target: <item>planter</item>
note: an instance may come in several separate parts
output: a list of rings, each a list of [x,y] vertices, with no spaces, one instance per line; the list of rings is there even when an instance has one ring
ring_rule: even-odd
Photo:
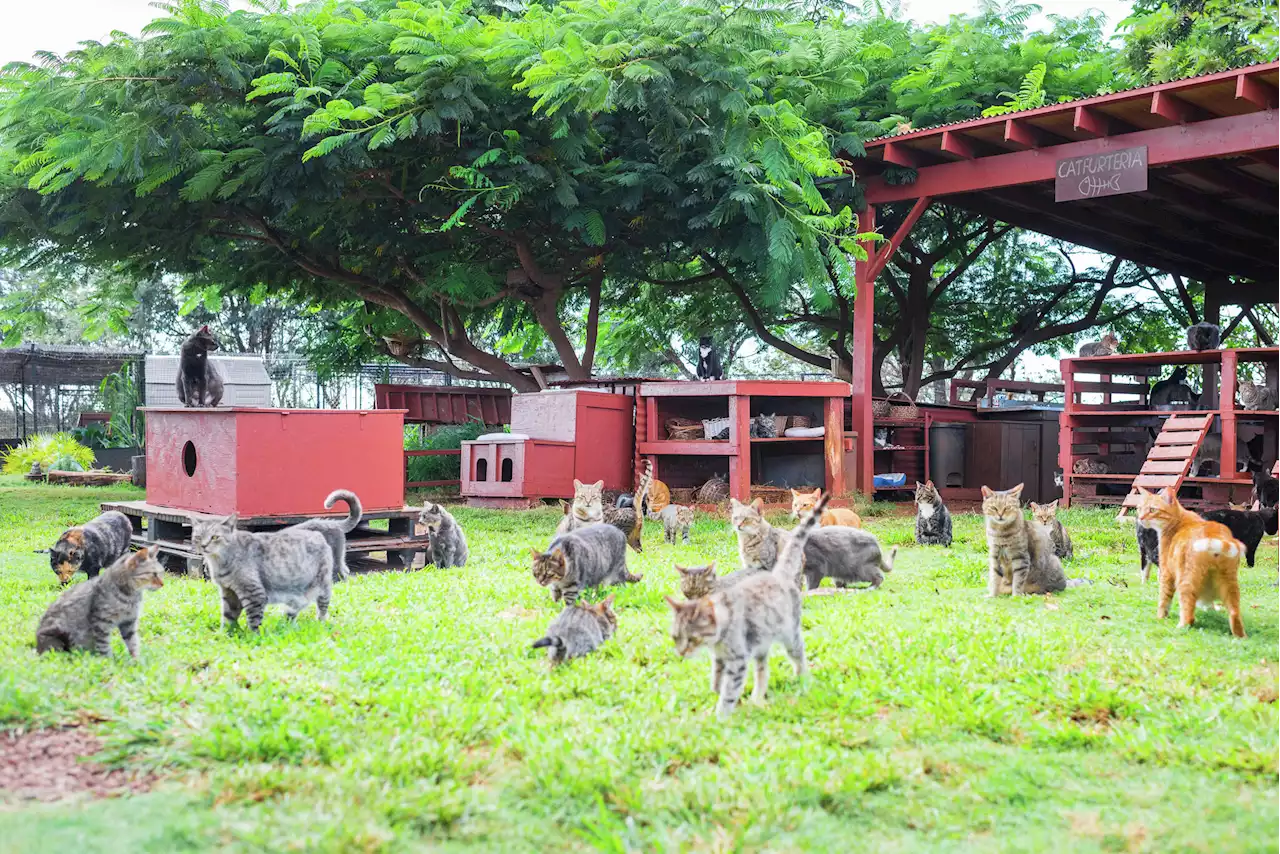
[[[128,448],[93,449],[95,458],[93,466],[97,469],[109,468],[116,472],[129,472],[132,468],[132,458],[142,453],[142,449],[135,447]]]

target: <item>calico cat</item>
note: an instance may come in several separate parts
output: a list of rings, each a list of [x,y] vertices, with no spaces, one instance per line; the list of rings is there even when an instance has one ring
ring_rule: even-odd
[[[439,568],[464,567],[470,554],[464,533],[454,518],[442,505],[425,502],[418,521],[427,527],[429,534],[429,562]]]
[[[644,507],[605,507],[603,500],[603,480],[590,484],[574,479],[575,494],[573,501],[557,528],[557,534],[566,533],[587,525],[603,522],[617,528],[625,535],[627,544],[638,553],[644,552],[641,540]],[[652,462],[646,462],[646,466],[634,495],[643,496],[649,491],[652,478]]]
[[[731,497],[730,502],[730,520],[732,528],[737,532],[741,568],[753,570],[772,570],[788,533],[775,528],[763,517],[763,502],[759,498],[747,505]]]
[[[803,679],[808,673],[801,623],[801,594],[795,582],[807,541],[815,530],[827,500],[825,494],[788,538],[771,572],[757,572],[708,596],[687,602],[665,597],[673,613],[672,636],[677,652],[687,658],[703,649],[710,649],[712,657],[711,688],[718,695],[717,712],[721,718],[732,715],[744,690],[748,663],[755,661],[755,678],[752,700],[760,704],[766,699],[768,680],[768,654],[775,641],[782,644],[794,666],[797,678]]]
[[[1253,482],[1253,500],[1260,508],[1276,508],[1280,497],[1280,481],[1265,471],[1255,471],[1250,475]]]
[[[1205,521],[1220,523],[1226,525],[1236,539],[1244,544],[1246,564],[1250,567],[1254,566],[1257,549],[1264,535],[1275,535],[1277,531],[1277,508],[1267,508],[1256,511],[1230,508],[1214,510],[1201,514]]]
[[[614,593],[597,604],[576,604],[564,608],[548,627],[544,636],[533,643],[532,649],[547,648],[549,663],[554,667],[562,664],[571,659],[587,655],[596,650],[616,632],[617,618],[612,609]]]
[[[193,523],[191,541],[197,552],[203,556],[211,578],[221,591],[223,628],[236,625],[243,611],[249,631],[258,632],[267,604],[283,604],[289,620],[294,620],[303,609],[314,602],[319,621],[327,619],[335,570],[333,546],[321,531],[295,525],[275,532],[249,532],[236,529],[237,516],[200,520]]]
[[[1079,357],[1111,356],[1117,352],[1119,344],[1118,339],[1113,332],[1106,332],[1099,341],[1085,343],[1078,350]]]
[[[995,491],[986,486],[982,486],[983,504],[989,559],[988,597],[995,597],[1002,594],[1021,595],[1059,592],[1067,588],[1067,580],[1047,534],[1041,527],[1023,518],[1019,497],[1023,488],[1022,483],[1009,490]]]
[[[1187,370],[1186,366],[1178,366],[1169,377],[1155,382],[1151,388],[1149,399],[1150,405],[1154,408],[1178,403],[1193,404],[1198,396],[1190,386],[1186,384]]]
[[[1238,388],[1238,392],[1241,409],[1251,411],[1273,411],[1277,409],[1277,393],[1276,389],[1254,383],[1250,381],[1240,381]]]
[[[50,566],[64,587],[77,571],[83,571],[90,580],[96,577],[101,569],[111,565],[128,551],[133,531],[132,525],[128,517],[117,511],[107,511],[81,526],[73,527],[65,531],[50,550]]]
[[[349,577],[349,568],[346,559],[346,535],[358,526],[363,516],[362,505],[356,494],[348,490],[336,490],[327,496],[324,502],[325,509],[331,509],[337,501],[344,501],[348,506],[348,516],[346,520],[321,518],[310,519],[289,527],[298,530],[313,530],[322,534],[332,550],[333,560],[333,577],[335,581],[343,581]]]
[[[697,379],[704,381],[713,380],[723,380],[724,374],[719,354],[714,345],[710,336],[701,336],[699,342],[699,358],[696,370]]]
[[[858,528],[862,528],[862,521],[856,512],[843,508],[834,508],[828,507],[822,514],[820,525],[824,526],[840,525]],[[803,492],[792,489],[791,518],[798,519],[804,514],[810,512],[820,498],[822,490],[817,488],[812,492]]]
[[[1141,577],[1144,584],[1148,581],[1150,573],[1150,567],[1155,566],[1159,572],[1159,541],[1157,532],[1153,529],[1146,527],[1138,520],[1135,524],[1135,532],[1140,554]]]
[[[129,555],[121,556],[99,575],[66,590],[48,607],[37,628],[37,652],[85,650],[109,656],[112,632],[118,629],[129,655],[136,659],[139,653],[138,624],[141,613],[143,591],[159,589],[163,584],[163,568],[156,558],[160,546],[152,546]]]
[[[1049,535],[1053,548],[1054,554],[1061,559],[1069,559],[1074,557],[1073,547],[1070,536],[1064,525],[1056,515],[1058,501],[1056,500],[1046,505],[1041,505],[1034,502],[1029,503],[1032,514],[1032,520],[1043,527]]]
[[[223,380],[217,368],[209,359],[208,353],[219,349],[219,343],[206,324],[187,338],[180,349],[179,368],[175,382],[177,395],[180,402],[189,407],[219,406],[224,393]]]
[[[596,523],[554,536],[544,553],[531,548],[533,577],[538,584],[550,588],[554,602],[562,600],[568,605],[575,604],[582,589],[608,584],[637,583],[643,577],[631,574],[626,567],[626,539],[618,529],[608,524]]]
[[[866,583],[874,590],[881,585],[885,574],[892,571],[897,547],[891,547],[887,559],[883,554],[879,541],[872,533],[861,529],[828,526],[813,532],[803,550],[802,570],[807,590],[817,590],[824,577],[831,577],[839,589],[853,584]]]
[[[1239,639],[1245,637],[1239,602],[1238,565],[1245,546],[1234,538],[1226,525],[1207,521],[1182,507],[1173,492],[1167,488],[1156,494],[1139,487],[1140,499],[1137,516],[1140,523],[1158,532],[1160,545],[1160,587],[1157,618],[1167,618],[1170,601],[1177,592],[1180,606],[1179,628],[1188,628],[1193,624],[1197,605],[1221,601],[1226,605],[1232,634]]]
[[[930,479],[923,484],[916,482],[915,500],[917,507],[917,514],[915,530],[915,541],[920,545],[938,545],[949,547],[953,540],[951,515],[934,484]]]
[[[1199,322],[1187,328],[1186,333],[1188,348],[1194,351],[1203,351],[1219,348],[1221,343],[1221,330],[1219,326],[1206,322]]]
[[[664,541],[670,544],[676,544],[678,537],[687,545],[690,541],[690,530],[694,517],[693,508],[681,505],[669,504],[659,513],[651,513],[649,517],[661,520],[664,527]]]
[[[680,576],[681,591],[686,599],[692,600],[726,588],[762,570],[740,569],[722,576],[716,576],[716,561],[697,567],[674,566]]]

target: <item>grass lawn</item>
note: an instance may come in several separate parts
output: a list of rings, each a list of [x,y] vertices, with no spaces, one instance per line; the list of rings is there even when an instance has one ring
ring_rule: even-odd
[[[725,520],[699,516],[690,546],[665,546],[658,523],[648,525],[646,554],[630,562],[645,580],[618,591],[620,631],[598,654],[553,673],[528,646],[558,610],[528,574],[528,548],[546,545],[560,512],[457,511],[472,546],[466,569],[359,576],[335,589],[329,625],[318,624],[311,608],[292,626],[272,608],[260,636],[220,633],[216,588],[208,583],[175,577],[145,602],[140,662],[129,661],[117,636],[114,657],[35,656],[33,629],[58,589],[43,554],[63,527],[94,515],[99,501],[138,493],[127,489],[34,487],[3,477],[0,490],[0,726],[11,729],[79,723],[105,739],[109,761],[161,774],[152,792],[120,799],[0,806],[0,838],[6,851],[236,850],[733,851],[1276,851],[1277,842],[1277,548],[1265,542],[1256,568],[1241,570],[1246,640],[1232,640],[1224,613],[1201,610],[1190,632],[1154,618],[1156,584],[1141,585],[1132,530],[1102,511],[1065,513],[1077,550],[1067,572],[1094,582],[1052,598],[988,601],[985,596],[985,545],[979,516],[959,515],[952,549],[914,547],[911,517],[872,517],[867,526],[899,551],[897,568],[878,592],[807,599],[803,621],[813,677],[803,690],[776,648],[767,707],[746,704],[725,724],[713,718],[707,659],[681,660],[673,651],[664,594],[679,594],[673,561],[736,563],[736,547]]]

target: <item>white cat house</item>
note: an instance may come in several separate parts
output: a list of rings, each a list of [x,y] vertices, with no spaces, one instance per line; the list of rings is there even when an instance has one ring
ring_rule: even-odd
[[[237,355],[229,356],[210,354],[210,360],[217,368],[224,381],[224,393],[221,406],[237,406],[272,407],[272,383],[266,371],[262,357],[255,355]],[[179,363],[179,355],[148,355],[145,360],[145,405],[150,406],[179,406],[175,384]]]

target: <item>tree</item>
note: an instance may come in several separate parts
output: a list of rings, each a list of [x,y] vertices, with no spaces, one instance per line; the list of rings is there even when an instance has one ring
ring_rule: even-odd
[[[88,266],[112,265],[142,278],[176,273],[196,287],[248,295],[257,289],[363,317],[346,329],[403,361],[532,390],[536,384],[504,358],[511,343],[543,338],[572,377],[587,377],[596,362],[599,317],[610,299],[712,253],[761,288],[778,290],[828,267],[848,276],[847,254],[860,253],[851,207],[817,183],[843,174],[833,152],[859,149],[859,132],[880,130],[831,106],[856,98],[866,77],[862,62],[890,51],[840,20],[813,24],[787,11],[670,0],[593,0],[489,18],[471,14],[465,5],[365,2],[308,5],[288,13],[231,12],[220,0],[176,2],[144,34],[6,69],[0,101],[0,247],[28,263],[57,258]],[[832,114],[826,125],[808,116]]]
[[[1132,15],[1120,23],[1124,46],[1120,68],[1139,82],[1160,82],[1223,70],[1256,62],[1275,60],[1278,55],[1277,15],[1280,10],[1275,0],[1139,0],[1134,3]]]

